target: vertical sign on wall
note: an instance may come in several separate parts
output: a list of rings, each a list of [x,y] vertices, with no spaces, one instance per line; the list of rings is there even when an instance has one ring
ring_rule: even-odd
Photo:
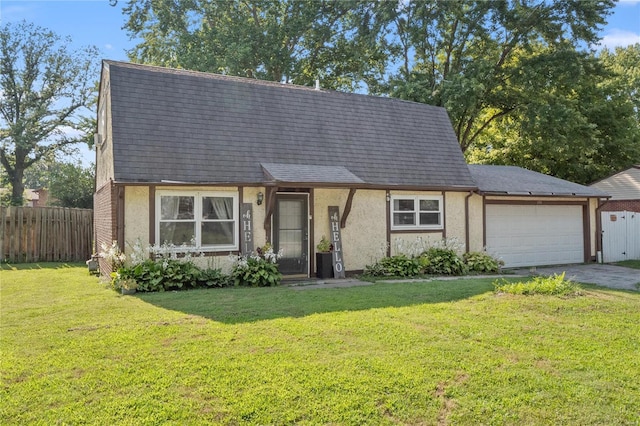
[[[331,238],[331,242],[333,246],[332,259],[334,274],[334,278],[345,278],[344,262],[343,260],[342,245],[340,225],[339,210],[338,206],[328,206],[329,218],[329,222]]]
[[[241,240],[242,244],[241,249],[243,254],[248,254],[254,251],[253,241],[253,232],[252,209],[252,203],[242,203],[241,212],[241,232],[242,238]]]

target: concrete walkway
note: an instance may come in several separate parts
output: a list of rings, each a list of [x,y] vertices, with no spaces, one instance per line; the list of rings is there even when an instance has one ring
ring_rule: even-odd
[[[577,282],[595,284],[612,288],[638,291],[640,289],[635,285],[640,283],[640,270],[607,264],[582,264],[578,265],[567,265],[543,267],[537,267],[533,273],[531,269],[521,269],[515,270],[516,274],[521,275],[532,275],[532,274],[549,276],[549,275],[565,273],[565,278],[570,279]]]
[[[475,275],[459,277],[436,277],[425,280],[443,280],[485,278],[504,278],[521,276],[525,277],[533,275],[549,275],[565,273],[565,277],[576,282],[594,284],[612,288],[639,291],[640,289],[635,285],[640,284],[640,270],[607,264],[581,264],[579,265],[567,265],[532,268],[513,270],[514,274],[494,275],[479,276]],[[283,282],[283,284],[295,290],[323,289],[373,285],[373,283],[352,278],[338,279],[323,279],[310,278],[297,281]],[[378,281],[378,283],[383,282],[399,283],[404,282],[416,282],[415,278],[405,280],[398,280]]]

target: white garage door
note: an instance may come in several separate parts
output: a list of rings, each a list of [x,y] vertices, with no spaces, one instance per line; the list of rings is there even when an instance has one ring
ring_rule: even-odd
[[[486,208],[486,233],[487,251],[492,254],[497,255],[504,261],[506,267],[580,263],[584,262],[584,244],[582,206],[578,205],[510,205],[488,204]]]

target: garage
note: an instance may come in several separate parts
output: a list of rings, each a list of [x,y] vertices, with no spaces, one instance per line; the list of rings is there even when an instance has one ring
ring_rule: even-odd
[[[585,262],[585,244],[583,210],[583,205],[527,204],[507,204],[486,204],[486,247],[488,252],[501,258],[507,267],[580,263]]]

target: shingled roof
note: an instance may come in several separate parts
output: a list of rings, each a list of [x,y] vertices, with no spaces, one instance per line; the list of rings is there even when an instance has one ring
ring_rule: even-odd
[[[122,182],[153,182],[174,181],[194,183],[223,183],[308,182],[338,185],[465,189],[475,188],[446,111],[442,108],[395,99],[337,92],[249,79],[111,61],[105,61],[110,81],[115,180]]]
[[[518,195],[543,195],[597,197],[608,197],[608,194],[595,188],[585,186],[515,166],[481,165],[468,165],[469,169],[478,187],[480,192],[491,194]]]

